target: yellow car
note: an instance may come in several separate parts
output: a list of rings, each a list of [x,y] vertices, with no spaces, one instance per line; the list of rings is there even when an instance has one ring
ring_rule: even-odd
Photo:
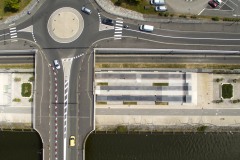
[[[72,146],[70,147],[75,146],[75,136],[70,136],[70,138],[69,145]]]

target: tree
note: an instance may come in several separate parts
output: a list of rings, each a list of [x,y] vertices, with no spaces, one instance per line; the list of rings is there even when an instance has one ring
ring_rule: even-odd
[[[4,11],[7,12],[17,12],[19,10],[20,6],[19,4],[20,0],[4,0]]]

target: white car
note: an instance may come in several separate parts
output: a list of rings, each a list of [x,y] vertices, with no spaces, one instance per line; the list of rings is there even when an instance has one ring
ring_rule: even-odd
[[[90,15],[92,12],[91,10],[85,7],[81,7],[83,8],[81,10],[86,13]]]
[[[53,62],[56,69],[60,69],[61,68],[58,60],[54,60]]]
[[[155,9],[155,11],[159,11],[162,12],[167,11],[167,7],[165,6],[156,6]]]

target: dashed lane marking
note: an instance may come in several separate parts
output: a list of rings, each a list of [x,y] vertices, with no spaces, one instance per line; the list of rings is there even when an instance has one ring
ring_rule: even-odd
[[[101,22],[101,17],[100,13],[98,13],[99,21],[100,24]]]

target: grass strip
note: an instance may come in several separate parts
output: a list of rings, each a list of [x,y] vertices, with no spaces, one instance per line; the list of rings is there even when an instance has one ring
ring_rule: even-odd
[[[155,10],[154,6],[149,3],[151,1],[141,0],[134,1],[126,0],[111,0],[115,5],[121,7],[131,10],[141,13],[146,14],[157,14],[157,12]]]
[[[226,64],[197,64],[193,63],[187,64],[174,64],[156,63],[123,63],[125,64],[119,63],[96,63],[95,67],[98,68],[179,68],[196,69],[240,69],[240,65],[238,64],[234,65]]]
[[[98,82],[97,85],[100,86],[108,86],[108,82]]]
[[[3,69],[29,69],[34,68],[34,64],[0,64],[0,68]]]
[[[168,102],[155,101],[155,105],[168,105]]]
[[[151,85],[156,86],[169,86],[169,83],[154,83]]]
[[[124,101],[123,104],[124,105],[137,105],[137,102]]]
[[[107,105],[107,102],[104,102],[100,101],[95,103],[97,103],[97,105]]]

